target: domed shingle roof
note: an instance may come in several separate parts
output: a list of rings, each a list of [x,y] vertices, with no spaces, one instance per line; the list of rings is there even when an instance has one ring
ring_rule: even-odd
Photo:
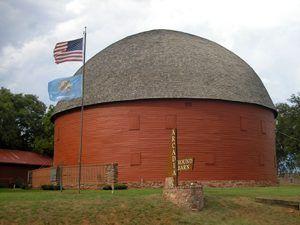
[[[133,35],[125,38],[109,46],[87,61],[86,65],[85,84],[85,105],[131,100],[146,99],[173,98],[210,99],[226,100],[240,102],[257,104],[275,110],[275,108],[269,95],[260,79],[253,69],[244,61],[235,54],[214,42],[208,40],[197,36],[181,32],[168,30],[153,30]],[[80,100],[76,99],[71,101],[62,101],[57,104],[55,113],[60,112],[80,106]],[[76,74],[82,73],[80,69]]]

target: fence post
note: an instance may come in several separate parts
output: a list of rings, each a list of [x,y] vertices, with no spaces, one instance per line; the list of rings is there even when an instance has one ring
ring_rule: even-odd
[[[112,170],[111,175],[112,175],[111,179],[112,183],[111,188],[112,186],[112,194],[114,193],[114,189],[115,177],[114,176],[115,170],[113,162],[111,165],[112,169],[111,167]]]
[[[63,189],[62,184],[63,186],[62,180],[62,176],[63,172],[62,174],[63,168],[63,166],[60,166],[60,191],[61,193]]]
[[[28,175],[27,179],[27,183],[28,187],[31,186],[32,186],[32,171],[31,170],[27,172],[29,173],[26,175]]]
[[[114,183],[118,183],[118,163],[114,163],[113,166],[114,164],[114,171],[113,178],[114,176],[113,180],[114,178]]]

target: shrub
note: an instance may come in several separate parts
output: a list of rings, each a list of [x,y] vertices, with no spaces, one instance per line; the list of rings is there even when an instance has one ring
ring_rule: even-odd
[[[129,187],[125,184],[118,184],[118,183],[114,185],[114,189],[117,190],[125,190]],[[102,190],[112,190],[112,186],[110,185],[106,185],[102,187]]]
[[[7,185],[9,186],[3,185],[3,187],[13,188],[17,188],[28,189],[28,184],[24,181],[25,180],[19,177],[16,178],[11,182]],[[2,187],[0,183],[0,188]]]
[[[60,190],[60,185],[55,185],[51,184],[49,185],[41,185],[41,188],[44,190]]]
[[[26,184],[25,183],[23,179],[19,177],[15,178],[13,182],[9,185],[11,188],[24,188]]]
[[[125,184],[115,184],[114,188],[117,190],[125,190],[129,187]]]
[[[112,189],[111,185],[104,185],[102,188],[102,190],[112,190]]]
[[[26,184],[20,188],[23,188],[21,189],[27,190],[32,189],[30,188],[32,187],[27,184]]]

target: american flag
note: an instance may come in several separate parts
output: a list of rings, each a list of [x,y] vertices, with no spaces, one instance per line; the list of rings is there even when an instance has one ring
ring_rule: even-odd
[[[57,64],[62,63],[68,61],[83,61],[83,38],[78,39],[64,42],[60,42],[55,45],[54,52],[55,63]]]

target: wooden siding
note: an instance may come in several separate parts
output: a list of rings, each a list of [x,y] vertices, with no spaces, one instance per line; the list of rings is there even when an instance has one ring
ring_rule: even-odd
[[[1,164],[0,162],[0,186],[7,187],[15,183],[16,180],[21,181],[27,184],[28,172],[29,171],[33,169],[39,168],[40,166],[25,165],[15,164]]]
[[[84,112],[84,130],[82,163],[87,164],[104,163],[119,163],[119,181],[137,182],[141,180],[146,181],[163,181],[167,174],[171,126],[176,126],[178,130],[178,144],[179,158],[194,157],[195,161],[194,171],[188,172],[180,172],[179,180],[258,180],[276,181],[275,146],[274,116],[271,110],[256,105],[223,101],[205,100],[140,100],[99,105],[87,108]],[[59,115],[55,120],[55,144],[54,165],[73,165],[77,163],[79,147],[79,129],[80,111],[71,111],[68,113]]]

